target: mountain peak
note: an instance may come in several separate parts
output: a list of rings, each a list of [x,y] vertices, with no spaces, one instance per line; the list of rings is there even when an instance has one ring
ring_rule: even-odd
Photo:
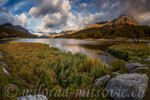
[[[12,24],[10,23],[6,23],[4,24],[0,26],[12,26]]]
[[[19,25],[13,25],[10,23],[6,23],[2,25],[0,25],[2,27],[10,28],[15,30],[19,32],[21,32],[25,34],[31,34],[28,30]]]
[[[97,23],[86,27],[82,30],[86,29],[95,28],[115,28],[125,26],[125,25],[138,26],[138,25],[133,19],[128,16],[123,14],[124,15],[121,15],[117,18],[110,21],[100,22]]]
[[[127,16],[128,17],[127,15],[123,14],[119,16],[119,18]]]
[[[117,18],[109,22],[108,23],[114,26],[118,26],[127,25],[139,26],[138,25],[133,19],[126,15],[122,15]]]

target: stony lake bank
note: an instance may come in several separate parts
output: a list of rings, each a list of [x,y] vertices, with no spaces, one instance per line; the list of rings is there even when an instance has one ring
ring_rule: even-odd
[[[47,44],[31,43],[19,43],[11,42],[13,43],[0,44],[0,64],[1,68],[0,73],[1,77],[0,79],[1,83],[0,88],[0,97],[4,100],[29,100],[35,98],[41,100],[48,100],[63,99],[74,100],[78,99],[97,100],[109,100],[113,99],[118,100],[150,100],[150,80],[149,82],[150,74],[150,47],[145,43],[137,43],[139,44],[132,43],[128,43],[116,44],[107,48],[107,51],[119,59],[112,62],[112,66],[102,63],[98,58],[90,58],[85,55],[77,53],[78,54],[73,54],[70,52],[64,53],[59,50],[55,48],[50,48]],[[44,84],[42,88],[40,93],[36,92],[29,95],[22,95],[26,92],[30,90],[34,90],[38,88]],[[9,92],[16,95],[14,97],[10,97],[6,95],[5,89],[10,83],[12,87],[13,86]],[[67,88],[70,94],[65,97],[62,97],[57,90],[65,91]],[[52,96],[42,93],[46,90],[53,90]],[[80,90],[74,96],[73,92],[77,90]],[[16,93],[14,87],[18,87],[17,88],[19,92]],[[91,92],[86,92],[89,90]],[[94,88],[94,92],[92,91]]]

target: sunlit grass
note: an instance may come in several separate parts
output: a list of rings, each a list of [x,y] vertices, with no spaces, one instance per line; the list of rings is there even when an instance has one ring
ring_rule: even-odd
[[[95,79],[100,77],[106,74],[110,71],[110,66],[107,65],[102,63],[99,59],[93,58],[89,58],[85,55],[79,54],[79,53],[72,55],[69,51],[68,53],[64,53],[55,48],[51,48],[47,45],[46,44],[30,43],[11,43],[7,44],[1,44],[0,46],[0,50],[6,54],[4,58],[0,60],[9,63],[9,68],[7,68],[10,73],[9,77],[1,72],[0,73],[1,76],[5,75],[7,77],[0,78],[1,83],[0,88],[4,88],[7,84],[13,84],[17,85],[20,90],[27,89],[34,89],[38,86],[44,84],[46,89],[56,89],[54,88],[64,89],[68,87],[72,90],[83,88],[91,88],[93,85]],[[0,94],[2,98],[5,98],[4,94],[2,93]],[[17,96],[21,96],[21,91],[19,95]],[[8,56],[9,53],[12,56]]]
[[[129,44],[123,44],[115,45],[111,47],[109,47],[109,52],[118,57],[125,60],[138,60],[138,58],[141,58],[150,56],[150,47],[146,44],[142,43],[138,44],[131,43]]]

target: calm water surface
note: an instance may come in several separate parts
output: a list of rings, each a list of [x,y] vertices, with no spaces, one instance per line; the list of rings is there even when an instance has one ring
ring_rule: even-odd
[[[101,61],[107,64],[111,65],[111,62],[116,59],[116,58],[109,54],[104,52],[105,53],[97,53],[101,50],[95,50],[95,46],[96,48],[97,46],[103,44],[103,45],[107,44],[106,45],[110,44],[109,42],[95,41],[82,40],[72,39],[16,39],[11,41],[12,42],[22,42],[37,43],[42,43],[47,44],[51,47],[55,47],[59,49],[64,52],[72,52],[73,54],[78,53],[86,54],[87,56],[92,57],[96,57],[101,59]],[[88,45],[89,48],[88,49],[86,45]],[[89,47],[92,46],[92,48]],[[94,49],[93,47],[94,44]]]

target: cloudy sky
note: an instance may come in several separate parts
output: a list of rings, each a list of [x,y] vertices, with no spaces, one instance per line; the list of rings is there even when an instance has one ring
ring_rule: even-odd
[[[146,25],[150,25],[150,8],[149,3],[150,5],[150,0],[0,0],[0,25],[6,23],[11,23],[15,25],[21,25],[21,26],[26,28],[32,32],[33,33],[44,33],[57,32],[69,30],[79,30],[86,26],[90,25],[97,22],[110,20],[119,16],[123,14],[127,15],[135,19],[139,24]]]

